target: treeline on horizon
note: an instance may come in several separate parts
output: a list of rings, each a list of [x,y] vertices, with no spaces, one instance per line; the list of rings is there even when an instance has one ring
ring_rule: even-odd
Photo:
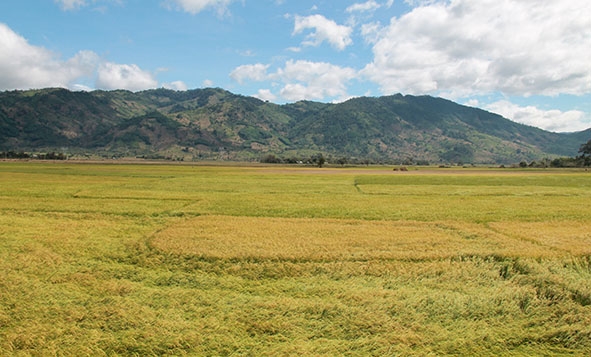
[[[413,166],[428,166],[432,164],[428,160],[416,159],[411,157],[401,160],[383,160],[379,158],[355,158],[343,156],[337,157],[330,155],[326,156],[322,153],[299,157],[292,155],[288,157],[284,157],[270,153],[261,157],[259,162],[269,164],[302,164],[322,167],[326,164],[338,165],[342,166],[347,165],[363,165],[386,164]],[[524,161],[513,164],[512,167],[528,168],[564,168],[587,167],[591,166],[591,139],[584,144],[582,144],[579,150],[580,155],[573,157],[543,158],[539,160],[534,160],[530,162]],[[21,151],[4,151],[0,153],[0,158],[8,160],[67,160],[72,157],[62,152],[36,153],[32,153]],[[138,159],[170,161],[184,161],[184,158],[171,157],[160,155],[144,155],[135,157]],[[110,159],[124,158],[120,154],[107,155],[103,154],[101,158]],[[449,162],[450,165],[468,165],[471,163],[457,162]]]

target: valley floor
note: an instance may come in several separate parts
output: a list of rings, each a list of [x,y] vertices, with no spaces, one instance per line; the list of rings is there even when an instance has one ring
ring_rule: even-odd
[[[0,355],[342,355],[356,356],[443,355],[489,356],[574,355],[591,355],[591,173],[579,170],[424,169],[396,173],[391,167],[313,168],[256,165],[252,166],[2,162],[0,169]]]

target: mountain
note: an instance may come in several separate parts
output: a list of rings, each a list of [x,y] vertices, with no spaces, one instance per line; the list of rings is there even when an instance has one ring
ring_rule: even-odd
[[[591,129],[576,133],[554,133],[516,123],[493,113],[428,96],[395,95],[376,98],[355,98],[339,104],[329,104],[307,101],[279,105],[213,88],[179,91],[160,89],[139,92],[113,91],[73,92],[63,89],[51,89],[0,92],[0,151],[67,151],[72,154],[91,153],[107,156],[173,157],[186,159],[211,158],[241,160],[256,160],[269,153],[286,158],[308,157],[321,152],[329,157],[388,162],[402,161],[440,163],[512,163],[558,156],[575,156],[581,144],[591,139]]]

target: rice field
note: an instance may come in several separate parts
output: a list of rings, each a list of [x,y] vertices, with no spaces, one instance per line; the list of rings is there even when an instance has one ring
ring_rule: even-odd
[[[454,169],[420,168],[406,172],[392,171],[392,167],[326,168],[255,166],[100,164],[1,162],[0,171],[0,356],[52,355],[133,356],[161,355],[246,356],[307,355],[384,356],[551,356],[589,356],[591,352],[591,173],[582,170]]]

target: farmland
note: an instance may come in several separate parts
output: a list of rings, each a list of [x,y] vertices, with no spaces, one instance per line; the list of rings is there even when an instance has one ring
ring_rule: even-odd
[[[2,162],[0,166],[0,355],[359,355],[477,355],[481,356],[590,355],[591,347],[591,173],[580,170],[421,169],[394,173],[391,167],[347,168],[316,168],[269,166],[158,165]]]

